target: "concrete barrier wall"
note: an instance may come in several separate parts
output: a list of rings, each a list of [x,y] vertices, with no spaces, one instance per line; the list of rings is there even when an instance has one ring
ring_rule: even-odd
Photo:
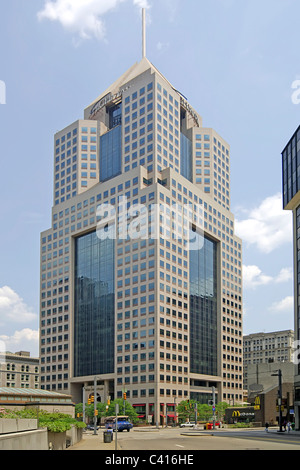
[[[9,419],[1,418],[0,421],[0,435],[4,434],[20,432],[33,430],[37,430],[38,427],[36,419]]]
[[[0,450],[49,450],[48,441],[48,433],[47,429],[38,429],[40,430],[27,431],[18,433],[4,434],[0,436]]]
[[[83,430],[73,426],[69,431],[61,433],[54,433],[50,432],[46,429],[37,429],[37,420],[30,420],[22,419],[18,420],[12,419],[0,419],[0,450],[64,450],[69,446],[74,445],[82,440]]]
[[[83,433],[83,429],[81,428],[77,428],[74,426],[73,425],[70,431],[69,429],[66,433],[66,445],[67,447],[72,446],[81,441],[82,439]]]

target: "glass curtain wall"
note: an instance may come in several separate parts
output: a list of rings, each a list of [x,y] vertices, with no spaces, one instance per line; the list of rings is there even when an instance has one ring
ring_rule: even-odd
[[[195,373],[213,375],[217,375],[217,243],[212,240],[197,233],[195,233],[198,249],[190,251],[190,257],[189,261],[190,265],[190,372]]]
[[[193,174],[193,168],[192,161],[193,155],[192,148],[192,144],[191,140],[182,133],[181,134],[181,151],[180,155],[181,159],[181,175],[185,177],[187,179],[192,182]]]
[[[75,240],[75,303],[74,326],[74,373],[75,377],[90,375],[114,373],[114,324],[115,310],[114,306],[115,294],[114,269],[115,253],[115,241],[110,239],[100,240],[95,232],[80,237]]]
[[[122,127],[123,126],[119,125],[100,137],[100,182],[108,180],[120,174],[121,174],[122,145]]]

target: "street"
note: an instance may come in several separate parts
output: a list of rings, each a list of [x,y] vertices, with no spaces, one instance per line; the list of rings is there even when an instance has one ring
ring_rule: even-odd
[[[280,434],[274,431],[267,433],[263,430],[257,430],[255,431],[242,429],[233,431],[229,430],[201,431],[177,429],[161,429],[157,430],[149,431],[136,430],[129,435],[128,433],[118,435],[119,448],[122,450],[169,450],[176,451],[180,450],[184,451],[189,450],[300,450],[300,435],[294,433],[293,436],[286,433]]]
[[[282,433],[278,433],[276,428],[272,428],[267,434],[263,429],[217,429],[214,431],[192,430],[187,430],[176,428],[135,428],[130,432],[118,433],[117,439],[118,451],[163,451],[178,452],[212,450],[240,451],[245,450],[267,450],[271,451],[300,450],[300,432]],[[103,429],[99,429],[97,437],[91,432],[85,433],[83,441],[75,446],[67,450],[105,450],[110,451],[115,450],[115,432],[113,444],[103,444]]]

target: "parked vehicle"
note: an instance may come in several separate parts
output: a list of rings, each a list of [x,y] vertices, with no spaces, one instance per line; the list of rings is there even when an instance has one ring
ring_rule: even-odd
[[[123,432],[125,429],[128,433],[133,427],[133,425],[130,420],[128,416],[118,416],[117,420],[117,428],[118,432]],[[107,417],[105,421],[105,426],[107,430],[112,429],[114,432],[116,429],[116,417]]]
[[[91,424],[87,425],[87,429],[90,430],[94,430],[94,424],[89,425]],[[96,426],[96,430],[99,430],[101,428],[98,426]]]
[[[184,422],[186,423],[181,423],[180,426],[182,428],[186,427],[195,428],[196,426],[195,422]]]

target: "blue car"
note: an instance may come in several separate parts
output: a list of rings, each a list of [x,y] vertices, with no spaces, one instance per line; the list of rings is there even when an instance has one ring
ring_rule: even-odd
[[[117,426],[118,432],[123,432],[125,429],[128,433],[133,428],[133,424],[130,421],[129,417],[127,416],[118,416],[118,421]],[[116,418],[114,417],[110,417],[106,419],[106,428],[107,430],[112,429],[114,432],[116,429]]]

